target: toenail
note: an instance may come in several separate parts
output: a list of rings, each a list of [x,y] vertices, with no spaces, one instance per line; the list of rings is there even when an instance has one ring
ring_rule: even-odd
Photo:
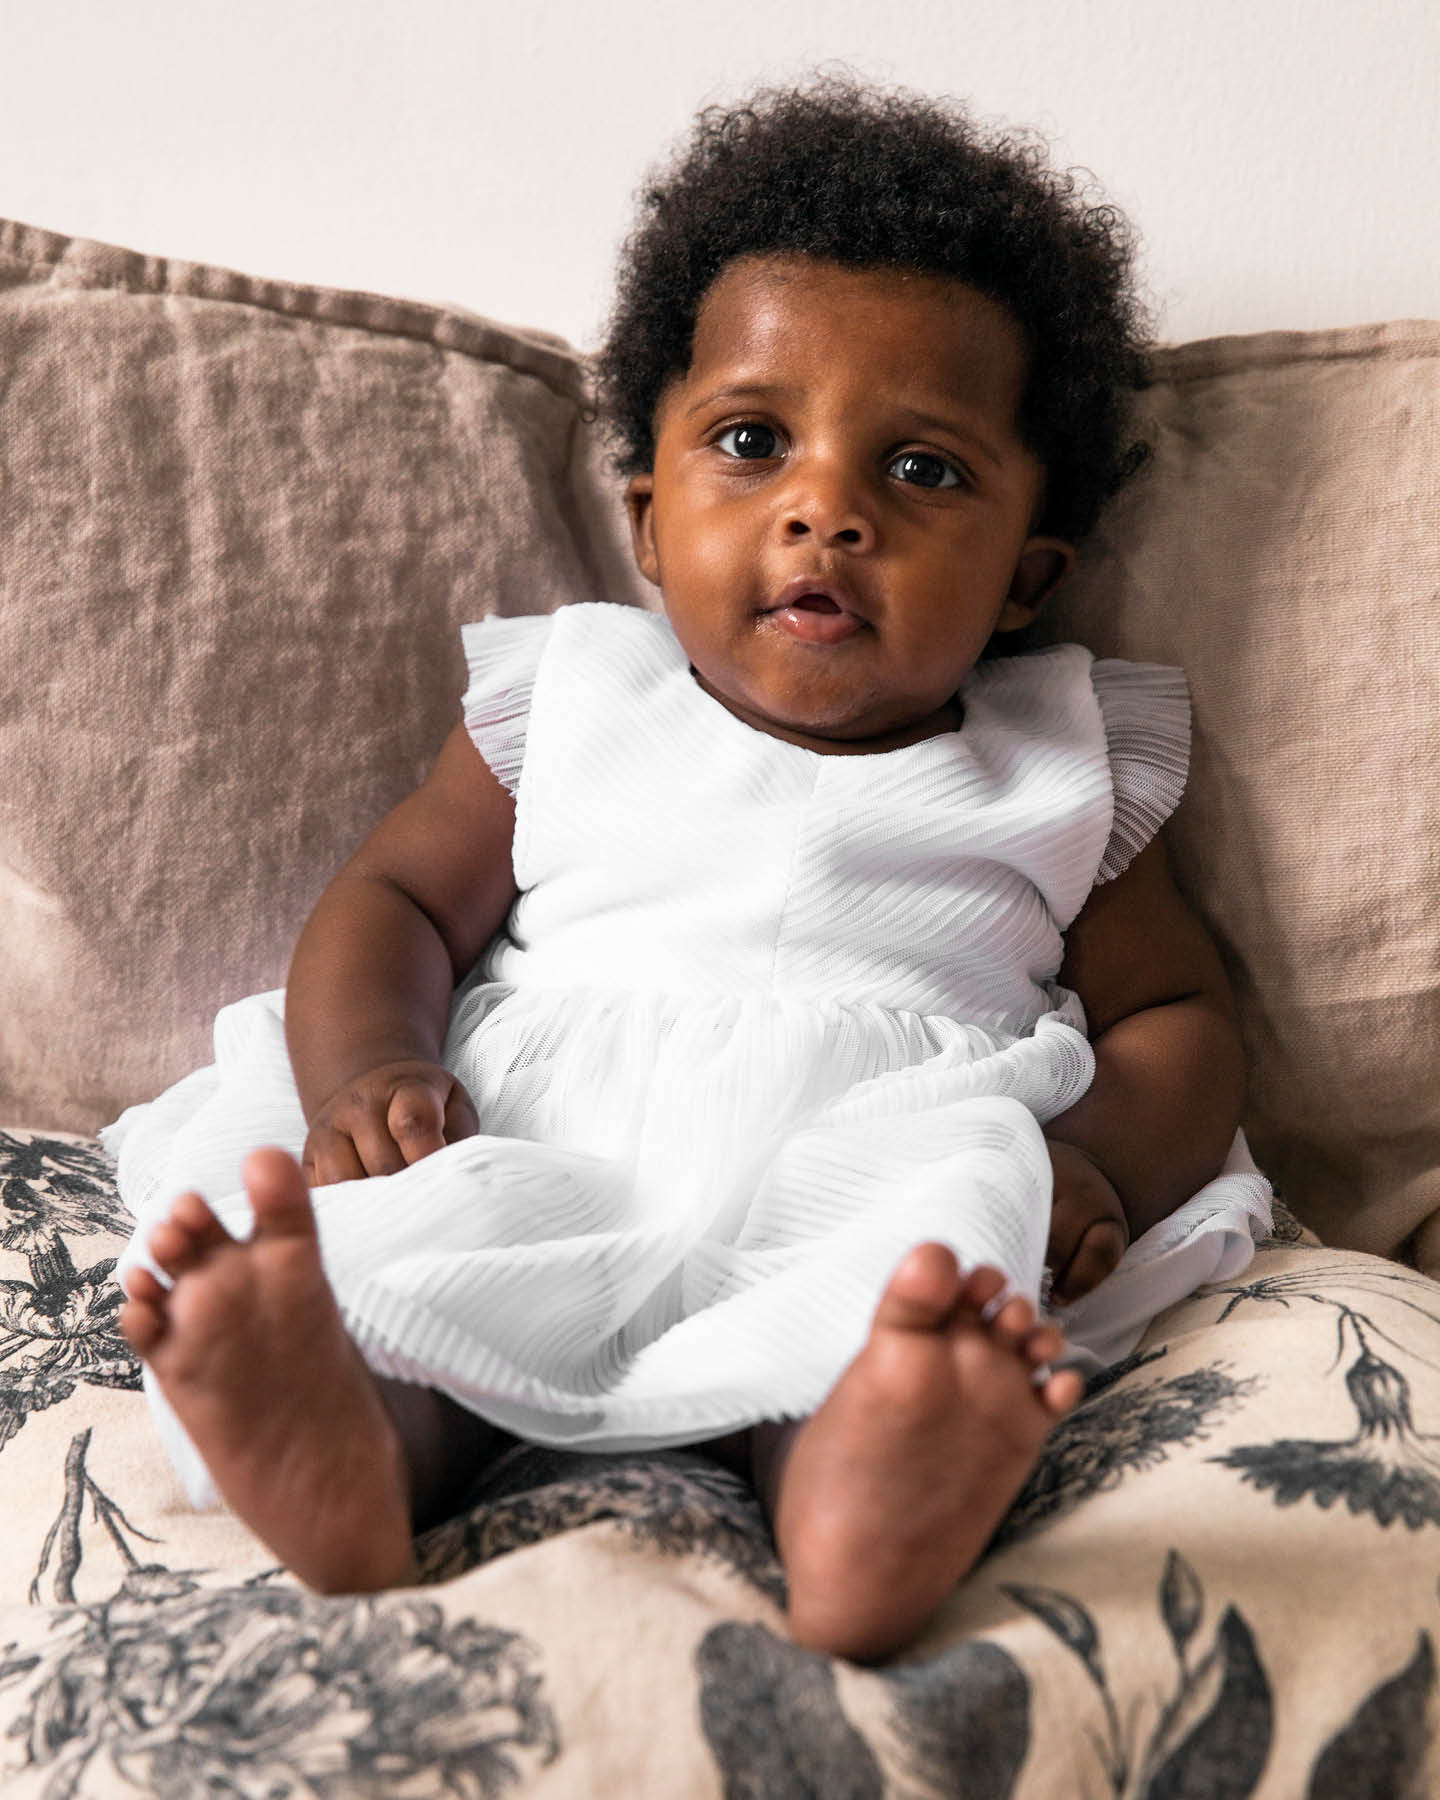
[[[1015,1294],[1015,1290],[1007,1286],[981,1307],[979,1316],[984,1323],[990,1324]]]

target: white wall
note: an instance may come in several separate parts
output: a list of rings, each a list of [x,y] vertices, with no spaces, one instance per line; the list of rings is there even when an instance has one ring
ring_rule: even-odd
[[[967,96],[980,115],[1040,126],[1061,162],[1086,164],[1142,227],[1146,278],[1168,338],[1440,314],[1440,7],[1436,0],[822,0],[606,0],[46,0],[0,0],[0,216],[253,272],[444,300],[593,343],[603,316],[611,257],[643,170],[703,101],[834,58],[877,78]]]

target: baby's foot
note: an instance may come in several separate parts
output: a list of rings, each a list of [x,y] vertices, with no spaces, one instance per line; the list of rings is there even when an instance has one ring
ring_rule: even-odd
[[[879,1302],[867,1343],[814,1416],[799,1427],[780,1473],[773,1523],[788,1579],[791,1635],[810,1647],[860,1660],[877,1660],[908,1645],[979,1556],[1028,1475],[1053,1424],[1077,1402],[1083,1385],[1077,1373],[1044,1368],[1064,1347],[1059,1331],[1037,1323],[1030,1301],[1016,1295],[985,1316],[1006,1285],[998,1270],[981,1267],[962,1277],[948,1248],[926,1243],[903,1260]]]
[[[127,1340],[148,1364],[229,1505],[291,1570],[312,1587],[329,1592],[369,1591],[402,1583],[412,1567],[409,1487],[398,1434],[369,1371],[350,1340],[321,1267],[313,1212],[300,1166],[280,1150],[260,1150],[248,1157],[243,1173],[255,1216],[254,1236],[243,1242],[231,1238],[198,1194],[183,1194],[149,1238],[150,1254],[175,1283],[168,1291],[148,1269],[133,1270],[120,1323]]]

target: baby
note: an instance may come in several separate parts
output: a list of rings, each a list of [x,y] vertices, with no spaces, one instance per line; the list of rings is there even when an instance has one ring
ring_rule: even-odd
[[[466,710],[422,786],[380,823],[324,893],[298,943],[286,991],[230,1007],[217,1022],[217,1062],[111,1128],[124,1193],[140,1217],[122,1317],[176,1446],[303,1581],[332,1592],[404,1583],[415,1529],[447,1515],[485,1462],[515,1438],[601,1449],[701,1443],[754,1479],[772,1518],[798,1642],[867,1660],[909,1644],[976,1559],[1082,1385],[1059,1327],[1037,1311],[1045,1265],[1072,1344],[1113,1357],[1165,1303],[1248,1259],[1269,1190],[1233,1148],[1244,1080],[1232,1003],[1214,947],[1172,883],[1157,833],[1185,783],[1189,713],[1176,671],[1096,660],[1075,646],[994,655],[1038,615],[1128,464],[1122,409],[1142,370],[1124,230],[1018,145],[985,139],[948,107],[830,81],[702,115],[693,142],[646,193],[599,370],[607,420],[619,444],[636,559],[665,613],[593,603],[466,628]]]

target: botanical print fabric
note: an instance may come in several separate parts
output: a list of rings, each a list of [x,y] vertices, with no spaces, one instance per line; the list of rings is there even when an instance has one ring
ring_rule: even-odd
[[[1162,1318],[1133,1356],[1101,1377],[1060,1430],[980,1565],[908,1655],[872,1671],[796,1648],[784,1636],[782,1579],[754,1496],[697,1453],[592,1456],[520,1447],[494,1467],[457,1517],[422,1540],[420,1586],[368,1599],[320,1599],[290,1581],[233,1519],[188,1511],[152,1437],[132,1357],[116,1335],[112,1260],[126,1232],[105,1156],[89,1141],[0,1132],[0,1476],[9,1553],[0,1585],[0,1781],[7,1796],[234,1795],[396,1796],[754,1796],[769,1800],[981,1796],[982,1800],[1341,1799],[1431,1791],[1440,1500],[1440,1290],[1408,1268],[1304,1241],[1288,1222],[1237,1282],[1203,1292]]]

